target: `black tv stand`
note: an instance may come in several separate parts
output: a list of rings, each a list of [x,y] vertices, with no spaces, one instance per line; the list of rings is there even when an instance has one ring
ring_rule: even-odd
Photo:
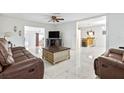
[[[60,38],[49,38],[47,39],[46,40],[46,47],[50,47],[54,46],[58,47],[62,46],[62,39]]]

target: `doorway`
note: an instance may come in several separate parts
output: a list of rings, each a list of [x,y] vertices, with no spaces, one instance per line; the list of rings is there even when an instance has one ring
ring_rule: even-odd
[[[28,26],[24,26],[24,36],[25,40],[24,44],[26,49],[30,51],[31,53],[39,57],[40,55],[41,57],[42,52],[42,48],[45,47],[45,29],[44,28],[36,27]]]
[[[106,16],[99,16],[101,17],[97,17],[85,20],[79,21],[77,24],[77,48],[80,49],[81,52],[86,55],[86,57],[90,58],[91,59],[92,59],[98,56],[106,51],[106,35],[107,37],[106,33],[107,35],[106,26]]]

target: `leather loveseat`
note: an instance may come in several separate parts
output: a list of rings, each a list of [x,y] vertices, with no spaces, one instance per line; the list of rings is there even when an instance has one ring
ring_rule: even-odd
[[[94,63],[95,73],[97,75],[101,78],[106,79],[124,79],[124,50],[122,49],[116,49],[112,48],[110,49],[104,53],[104,54],[99,57],[95,59]]]
[[[8,47],[8,43],[4,38],[0,38],[0,78],[3,79],[42,79],[44,74],[44,65],[42,60],[41,59],[34,56],[28,51],[23,47],[19,47],[11,48]]]

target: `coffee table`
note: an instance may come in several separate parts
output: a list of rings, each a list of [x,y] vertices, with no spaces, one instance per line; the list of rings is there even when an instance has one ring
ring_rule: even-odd
[[[61,62],[65,60],[70,59],[70,48],[64,47],[45,47],[47,48],[43,48],[43,53],[42,58],[53,64],[55,64],[59,62]]]

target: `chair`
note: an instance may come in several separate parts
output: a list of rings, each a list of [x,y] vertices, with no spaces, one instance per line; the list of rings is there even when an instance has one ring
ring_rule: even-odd
[[[95,74],[99,76],[100,78],[107,79],[124,79],[124,50],[122,49],[116,49],[112,48],[110,49],[104,53],[104,54],[99,57],[95,59],[94,64]]]

